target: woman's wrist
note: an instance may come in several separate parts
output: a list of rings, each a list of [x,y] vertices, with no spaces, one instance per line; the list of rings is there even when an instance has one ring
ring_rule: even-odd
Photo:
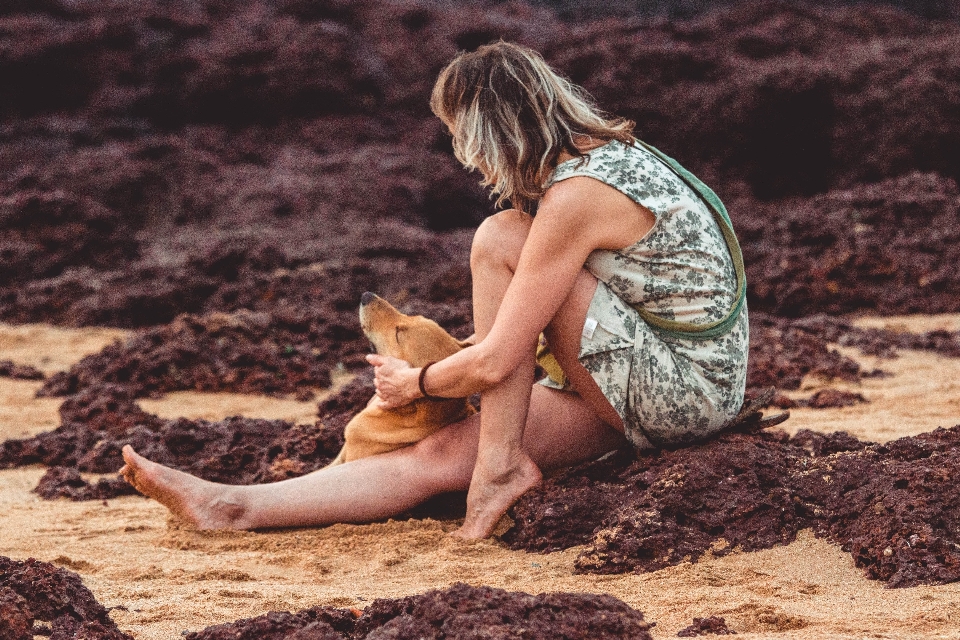
[[[430,400],[443,400],[444,398],[430,394],[426,387],[426,375],[430,367],[437,363],[435,362],[431,362],[424,365],[420,370],[418,376],[418,390],[420,394],[420,397]]]

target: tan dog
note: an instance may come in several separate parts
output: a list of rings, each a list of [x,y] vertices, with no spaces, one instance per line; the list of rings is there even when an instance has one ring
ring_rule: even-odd
[[[369,404],[345,426],[345,445],[328,467],[415,444],[441,428],[475,413],[473,406],[464,398],[435,401],[420,399],[406,406],[388,410]],[[435,322],[421,316],[407,316],[376,295],[366,291],[361,298],[360,315],[361,328],[378,354],[392,356],[406,361],[414,367],[420,367],[443,359],[469,345],[452,337]]]

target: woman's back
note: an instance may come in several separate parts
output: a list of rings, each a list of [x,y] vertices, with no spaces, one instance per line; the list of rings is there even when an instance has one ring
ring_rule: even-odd
[[[737,282],[732,259],[721,231],[703,200],[657,157],[639,145],[631,146],[614,141],[590,151],[584,159],[576,158],[559,163],[550,181],[550,185],[575,176],[591,177],[613,187],[650,211],[655,217],[653,228],[635,243],[618,250],[599,250],[592,253],[585,267],[628,304],[646,309],[666,319],[704,324],[722,319],[735,303],[737,292]]]

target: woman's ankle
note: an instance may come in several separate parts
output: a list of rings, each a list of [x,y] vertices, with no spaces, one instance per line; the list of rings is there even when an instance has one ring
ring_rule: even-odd
[[[202,529],[222,529],[245,530],[255,528],[256,524],[251,518],[252,512],[242,492],[231,486],[225,486],[217,495],[213,496],[201,507],[202,511],[198,524]]]

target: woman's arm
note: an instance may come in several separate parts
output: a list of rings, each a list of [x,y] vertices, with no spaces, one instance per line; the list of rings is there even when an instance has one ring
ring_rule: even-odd
[[[569,294],[589,254],[596,249],[617,249],[631,244],[645,234],[653,224],[653,215],[613,188],[591,178],[577,177],[557,183],[548,190],[533,221],[516,269],[490,332],[483,340],[430,367],[423,384],[430,395],[445,397],[464,397],[497,384],[517,367]],[[401,406],[421,396],[418,386],[420,369],[411,368],[402,361],[380,356],[368,356],[368,360],[377,367],[378,394],[386,407]]]

